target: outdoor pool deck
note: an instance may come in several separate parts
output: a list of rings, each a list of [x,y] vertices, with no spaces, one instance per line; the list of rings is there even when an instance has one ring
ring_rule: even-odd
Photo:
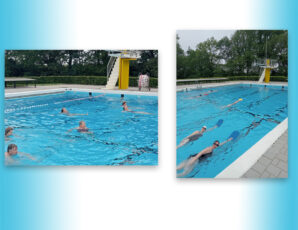
[[[286,130],[286,131],[263,155],[242,177],[243,178],[287,178],[288,176],[288,130]]]
[[[53,85],[37,85],[36,89],[34,86],[11,88],[5,88],[5,93],[13,93],[26,92],[43,90],[58,89],[76,88],[83,89],[102,90],[106,86],[102,85],[87,85],[69,84],[57,84]],[[128,89],[122,90],[120,91],[134,91],[139,92],[139,91],[138,87],[129,87]],[[140,92],[158,92],[158,89],[156,88],[150,88],[152,89],[149,91],[147,89]],[[117,90],[119,89],[112,90],[116,92],[119,91]]]

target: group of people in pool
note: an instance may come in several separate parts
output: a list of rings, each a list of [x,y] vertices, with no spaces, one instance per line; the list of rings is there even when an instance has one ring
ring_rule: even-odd
[[[6,152],[5,153],[5,158],[6,164],[12,164],[17,162],[12,158],[17,155],[21,156],[26,157],[32,160],[37,160],[32,155],[25,153],[19,152],[16,144],[9,144]],[[90,132],[88,127],[86,125],[85,121],[81,120],[79,123],[78,127],[68,130],[68,132],[73,131],[71,130],[76,130],[81,133],[87,133],[91,134],[93,132]],[[121,100],[122,104],[123,112],[127,112],[143,114],[151,114],[146,112],[140,111],[134,111],[129,109],[126,101],[124,101],[124,94],[121,94]],[[88,114],[89,113],[84,114],[76,113],[71,113],[64,107],[63,106],[60,113],[67,116],[87,116]],[[5,130],[5,141],[9,141],[11,136],[13,136],[13,128],[8,126]],[[89,99],[91,99],[104,96],[104,95],[93,96],[91,91],[90,93],[89,91]]]
[[[195,154],[190,155],[187,159],[178,165],[176,169],[178,171],[183,170],[181,173],[177,174],[177,177],[183,177],[189,174],[194,168],[196,164],[199,160],[202,157],[206,155],[211,155],[213,152],[213,150],[220,146],[221,146],[234,139],[239,135],[239,131],[234,131],[229,138],[225,141],[221,143],[217,140],[214,141],[212,145],[205,148],[199,152]],[[223,121],[224,120],[220,119],[215,126],[207,130],[207,126],[204,126],[199,130],[194,131],[193,133],[186,137],[181,141],[177,147],[177,149],[180,148],[185,145],[195,141],[202,137],[204,133],[214,130],[214,129],[219,127],[222,125]],[[240,98],[239,99],[232,103],[222,107],[223,108],[227,108],[232,106],[238,103],[244,99]]]
[[[21,157],[25,157],[31,160],[36,160],[36,158],[31,155],[27,153],[19,152],[16,144],[9,144],[5,153],[5,164],[15,164],[16,162],[16,160],[12,158],[17,155]],[[5,141],[9,141],[11,136],[13,135],[13,128],[11,127],[7,127],[5,130]]]

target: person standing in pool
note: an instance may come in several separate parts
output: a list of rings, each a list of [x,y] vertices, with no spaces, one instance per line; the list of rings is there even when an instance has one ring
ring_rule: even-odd
[[[177,147],[177,149],[189,143],[197,140],[204,135],[203,134],[203,133],[211,131],[216,128],[221,126],[223,122],[223,120],[222,119],[218,120],[217,124],[211,128],[207,130],[206,131],[207,127],[205,126],[204,125],[200,131],[197,130],[195,131],[190,135],[183,139]]]
[[[129,110],[128,106],[127,105],[126,101],[124,101],[122,102],[123,112],[128,112],[142,114],[149,114],[147,115],[151,114],[146,112],[140,111],[135,111]]]
[[[223,108],[227,108],[232,106],[243,100],[244,99],[240,98],[238,100],[228,105],[221,107]]]
[[[184,161],[180,164],[178,165],[176,170],[178,171],[183,169],[183,172],[179,174],[177,174],[177,177],[182,177],[188,175],[194,168],[200,157],[201,157],[208,154],[212,154],[214,149],[225,144],[230,141],[237,138],[239,134],[239,132],[238,131],[234,131],[227,140],[223,142],[220,145],[220,142],[218,140],[214,141],[213,145],[206,148],[199,152],[199,153],[191,155]]]
[[[64,107],[61,109],[61,113],[68,116],[81,116],[88,115],[88,113],[84,114],[73,114],[69,113],[69,111],[65,108]]]
[[[31,155],[26,153],[18,152],[18,148],[17,145],[13,144],[9,144],[11,145],[8,145],[7,152],[5,152],[5,164],[9,165],[10,164],[16,164],[17,162],[13,157],[17,155],[22,156],[24,156],[31,160],[35,160],[33,161],[37,160],[32,156]]]

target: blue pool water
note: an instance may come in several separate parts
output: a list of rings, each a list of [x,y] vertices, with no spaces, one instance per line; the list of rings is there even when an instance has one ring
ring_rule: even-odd
[[[148,112],[150,115],[126,112],[122,112],[120,94],[106,94],[105,96],[91,99],[88,98],[88,92],[75,92],[69,91],[63,93],[5,100],[5,127],[11,126],[14,127],[14,135],[7,141],[5,141],[5,149],[11,143],[17,144],[19,152],[29,153],[36,158],[36,162],[23,157],[17,160],[19,164],[40,165],[157,165],[158,159],[158,101],[156,96],[147,96],[125,95],[125,100],[131,110]],[[81,120],[85,121],[92,134],[81,133],[76,130],[68,131],[78,126]],[[70,113],[83,114],[88,113],[88,116],[68,116],[60,114],[61,107],[66,107]],[[93,96],[101,95],[93,92]]]
[[[283,90],[281,86],[267,87],[262,86],[241,84],[236,85],[194,90],[186,92],[177,92],[177,145],[186,137],[197,130],[201,130],[202,126],[207,126],[207,129],[213,127],[219,119],[223,119],[223,124],[218,128],[206,133],[197,140],[182,147],[177,149],[177,166],[191,155],[199,152],[205,148],[212,145],[215,140],[222,142],[226,140],[233,131],[237,130],[241,133],[237,139],[215,149],[212,154],[201,158],[192,171],[185,177],[206,178],[210,178],[214,177],[245,152],[288,116],[288,91],[286,86]],[[230,104],[238,100],[240,97],[244,100],[230,107],[223,108],[223,106]],[[209,92],[212,88],[213,92]]]

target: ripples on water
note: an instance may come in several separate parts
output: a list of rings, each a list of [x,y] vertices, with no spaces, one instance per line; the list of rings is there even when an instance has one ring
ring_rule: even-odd
[[[177,146],[181,140],[196,130],[200,130],[202,126],[206,125],[209,128],[215,125],[220,118],[224,120],[222,126],[204,134],[201,138],[194,142],[178,149],[177,154],[177,165],[179,164],[192,154],[198,153],[205,148],[212,145],[215,140],[219,140],[221,142],[225,141],[234,130],[238,130],[240,134],[239,138],[235,141],[230,142],[214,150],[213,154],[204,158],[197,164],[195,168],[187,177],[214,177],[245,152],[270,131],[288,116],[288,103],[287,88],[283,89],[280,87],[270,87],[243,85],[215,87],[213,92],[198,98],[197,96],[211,90],[207,89],[194,90],[186,92],[177,92]],[[244,100],[228,108],[223,108],[223,106],[230,104],[240,98]]]
[[[19,151],[27,152],[39,159],[35,162],[23,162],[24,164],[41,165],[157,165],[158,139],[158,118],[157,113],[158,104],[157,97],[125,95],[125,99],[129,107],[133,108],[137,111],[144,111],[152,114],[148,115],[126,112],[122,112],[120,95],[104,95],[106,96],[91,99],[87,98],[88,93],[74,92],[66,92],[61,94],[38,96],[25,98],[11,99],[5,101],[5,127],[10,126],[15,127],[14,131],[15,135],[5,142],[6,149],[9,143],[17,143]],[[68,132],[68,130],[77,127],[81,120],[85,121],[92,134],[80,133],[75,130]],[[84,114],[88,112],[88,116],[70,116],[60,115],[61,107],[66,107],[70,113]],[[100,95],[93,93],[93,96]]]

